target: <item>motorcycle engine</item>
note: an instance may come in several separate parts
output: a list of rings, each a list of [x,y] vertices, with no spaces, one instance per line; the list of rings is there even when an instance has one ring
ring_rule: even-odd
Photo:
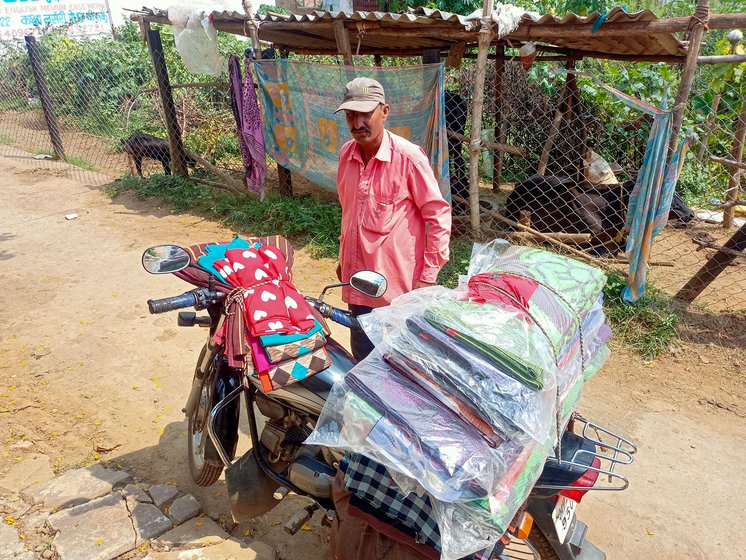
[[[269,452],[268,459],[269,463],[286,462],[290,462],[296,453],[297,449],[311,433],[311,428],[302,424],[288,422],[288,416],[280,420],[269,420],[265,425],[260,437],[261,443],[266,447]]]

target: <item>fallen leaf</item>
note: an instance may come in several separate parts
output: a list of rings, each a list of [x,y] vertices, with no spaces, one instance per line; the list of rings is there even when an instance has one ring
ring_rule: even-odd
[[[301,528],[301,530],[306,531],[313,531],[314,529],[306,523],[304,523],[304,524]]]
[[[146,542],[139,547],[140,552],[141,551],[146,551],[148,547],[148,545]]]
[[[164,428],[162,427],[160,428],[159,428],[157,432],[160,437],[161,434],[162,436],[164,432]]]
[[[251,537],[252,535],[252,533],[250,529],[247,529],[245,532],[245,536],[247,537]]]
[[[649,536],[654,536],[654,532],[649,529],[646,528],[646,531]]]
[[[92,458],[95,460],[99,460],[100,459],[100,455],[98,453],[94,453],[96,454],[93,454]]]
[[[97,542],[96,540],[98,546],[101,546],[103,544],[103,540],[99,538],[98,540],[97,538]]]
[[[9,515],[4,518],[5,522],[9,525],[14,526],[18,523],[17,522],[11,515]]]
[[[138,386],[132,386],[132,389],[136,391],[139,391],[140,389],[140,387]]]
[[[204,525],[204,524],[205,523],[197,521],[199,522],[195,522],[195,525],[196,527],[200,527]]]
[[[26,540],[26,536],[24,534],[20,533],[18,535],[21,540]]]

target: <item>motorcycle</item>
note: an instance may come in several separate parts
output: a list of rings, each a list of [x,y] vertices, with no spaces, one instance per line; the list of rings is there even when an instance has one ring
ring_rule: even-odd
[[[312,499],[311,505],[297,511],[284,525],[285,531],[294,536],[318,509],[323,512],[322,524],[330,526],[335,514],[332,499],[332,482],[342,455],[339,451],[322,447],[305,445],[334,383],[342,379],[357,361],[340,345],[329,336],[326,347],[331,360],[330,367],[302,381],[264,394],[257,379],[229,366],[222,347],[213,341],[213,336],[226,319],[224,303],[228,291],[218,288],[211,274],[205,285],[174,297],[148,301],[149,312],[155,314],[192,307],[195,311],[179,311],[177,324],[182,327],[202,327],[207,329],[208,337],[197,362],[190,393],[183,411],[188,419],[188,463],[194,482],[202,487],[216,483],[224,471],[231,512],[236,522],[260,516],[273,508],[289,494],[294,493]],[[498,542],[488,558],[501,559],[513,547],[519,546],[539,560],[603,560],[606,555],[587,539],[588,526],[577,518],[576,510],[584,495],[591,490],[616,491],[627,489],[630,481],[616,469],[633,461],[636,447],[632,442],[574,413],[571,417],[552,456],[547,459],[542,473],[525,504],[520,508],[507,532]],[[327,285],[318,298],[305,297],[309,304],[324,318],[350,328],[358,325],[355,317],[324,302],[324,296],[331,289],[348,285],[369,297],[380,297],[386,290],[386,279],[374,271],[358,271],[349,281]],[[174,245],[162,245],[148,248],[142,256],[143,267],[151,274],[175,274],[194,266],[187,250]],[[244,400],[252,449],[236,459],[241,396]]]

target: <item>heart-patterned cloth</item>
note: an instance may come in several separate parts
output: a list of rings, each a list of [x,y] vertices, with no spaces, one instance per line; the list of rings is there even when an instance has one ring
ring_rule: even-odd
[[[290,334],[307,333],[316,326],[316,320],[309,305],[290,281],[289,267],[282,252],[275,247],[255,243],[248,248],[232,249],[225,252],[225,258],[214,261],[213,268],[224,281],[243,290],[242,295],[244,303],[244,320],[248,329],[254,337],[276,333]]]

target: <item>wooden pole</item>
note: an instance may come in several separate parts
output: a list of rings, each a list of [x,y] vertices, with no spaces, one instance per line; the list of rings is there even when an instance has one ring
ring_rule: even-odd
[[[279,193],[282,196],[289,197],[293,197],[293,189],[291,172],[287,169],[278,163],[277,166],[278,173]]]
[[[687,52],[686,62],[684,66],[680,85],[675,100],[671,133],[669,141],[667,162],[670,161],[676,148],[679,133],[681,129],[685,109],[690,92],[696,68],[704,31],[707,25],[710,14],[709,0],[699,0],[691,21],[691,32]]]
[[[571,93],[570,80],[574,78],[574,74],[568,72],[561,94],[560,103],[556,111],[545,143],[542,149],[537,170],[537,174],[543,176],[546,172],[550,155],[552,149],[557,135],[560,129],[563,117],[568,118],[566,114],[569,114],[572,109],[570,97]],[[574,60],[568,60],[565,67],[568,71],[574,69]]]
[[[495,70],[494,95],[495,113],[495,124],[494,135],[495,141],[499,144],[504,144],[507,136],[507,121],[504,117],[503,110],[502,89],[505,61],[498,56],[504,55],[505,49],[504,45],[498,45],[496,51]],[[499,191],[501,183],[504,155],[503,150],[493,151],[493,191]]]
[[[482,25],[479,34],[479,47],[473,91],[471,134],[469,149],[470,154],[469,173],[470,213],[472,231],[478,233],[480,229],[479,179],[479,161],[482,145],[481,134],[484,99],[484,90],[487,59],[490,43],[492,39],[492,25],[488,19],[493,9],[493,0],[484,0]]]
[[[723,228],[730,229],[734,224],[734,205],[730,204],[738,199],[740,194],[740,181],[741,169],[735,166],[731,166],[729,170],[729,181],[724,204],[728,206],[724,209],[723,220]],[[733,162],[741,164],[744,150],[744,142],[746,135],[746,95],[744,95],[742,102],[742,107],[736,122],[734,139],[731,151],[731,158]]]
[[[163,48],[159,31],[148,29],[148,43],[157,81],[169,138],[169,145],[172,167],[175,173],[184,176],[188,176],[188,167],[181,136],[181,132],[173,99]]]
[[[350,66],[354,65],[348,32],[342,20],[334,20],[334,31],[338,52],[343,55],[344,59],[346,65]]]
[[[25,40],[39,97],[54,153],[56,158],[65,161],[66,157],[51,99],[44,74],[38,47],[35,37],[27,35]]]
[[[735,259],[737,254],[746,250],[746,224],[739,228],[720,250],[713,255],[676,295],[675,297],[686,302],[691,302],[709,286],[731,263]]]
[[[261,48],[258,32],[258,25],[253,13],[253,9],[250,0],[242,0],[242,6],[246,14],[246,18],[244,22],[244,26],[248,33],[246,33],[251,39],[256,58],[260,58]]]

